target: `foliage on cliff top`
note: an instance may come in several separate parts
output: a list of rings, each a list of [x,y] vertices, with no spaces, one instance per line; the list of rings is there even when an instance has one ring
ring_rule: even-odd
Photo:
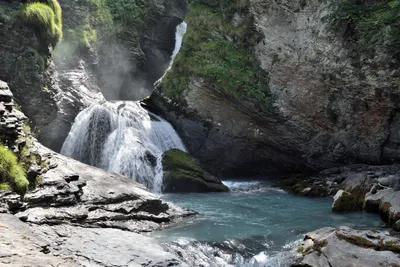
[[[29,183],[26,176],[26,173],[22,164],[18,160],[16,155],[12,152],[4,145],[0,145],[0,183],[4,185],[5,184],[19,193],[24,193],[28,189]],[[5,188],[5,186],[2,187]]]
[[[179,100],[183,91],[188,85],[191,76],[204,78],[230,97],[240,100],[247,98],[254,100],[260,110],[265,111],[270,108],[268,81],[267,73],[261,69],[256,58],[253,53],[254,45],[258,42],[260,37],[254,26],[253,19],[248,10],[248,1],[240,0],[232,1],[196,0],[189,5],[189,12],[185,20],[188,24],[188,30],[184,37],[180,53],[176,56],[173,66],[164,77],[162,87],[163,93],[168,97],[174,100]],[[232,23],[232,18],[236,12],[241,16],[240,22],[235,27]]]
[[[361,0],[341,0],[333,5],[334,11],[330,17],[332,18],[336,27],[340,27],[343,23],[347,23],[347,28],[351,31],[349,34],[355,37],[361,48],[367,49],[376,44],[382,44],[381,42],[391,50],[396,53],[400,53],[400,0],[365,1]]]
[[[54,47],[62,37],[62,25],[61,8],[59,4],[56,0],[46,1],[51,4],[36,2],[28,3],[22,8],[21,15],[22,21],[29,26],[33,26],[38,30],[42,37],[46,42]]]
[[[124,26],[128,26],[130,24],[143,24],[147,18],[149,13],[150,7],[154,4],[154,0],[107,0],[107,3],[110,9],[111,14],[114,20],[115,21],[124,25]],[[136,26],[138,25],[133,25]]]

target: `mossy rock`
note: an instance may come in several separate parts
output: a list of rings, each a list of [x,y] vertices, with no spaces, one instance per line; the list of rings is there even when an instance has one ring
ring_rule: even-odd
[[[178,149],[172,149],[164,153],[162,163],[164,172],[163,181],[163,192],[226,192],[230,189],[224,185],[221,181],[202,169],[199,163],[189,154]]]
[[[21,194],[25,193],[29,186],[29,182],[26,176],[26,172],[22,164],[18,160],[17,156],[4,145],[0,145],[0,179],[1,189],[4,190],[12,188],[15,191]]]
[[[49,44],[55,48],[56,45],[62,37],[62,13],[61,8],[57,0],[49,0],[44,3],[36,2],[31,2],[24,6],[21,13],[21,18],[24,23],[39,30],[42,38]]]

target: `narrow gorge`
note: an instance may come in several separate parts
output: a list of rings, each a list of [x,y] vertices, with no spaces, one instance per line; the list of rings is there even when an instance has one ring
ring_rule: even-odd
[[[367,1],[273,0],[0,0],[0,266],[72,266],[115,267],[146,266],[231,267],[289,267],[400,266],[400,193],[399,84],[400,0]]]

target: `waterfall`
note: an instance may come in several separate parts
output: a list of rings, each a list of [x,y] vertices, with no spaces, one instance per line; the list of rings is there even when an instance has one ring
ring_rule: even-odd
[[[154,192],[160,193],[162,185],[162,154],[173,147],[186,151],[185,147],[176,132],[168,122],[142,108],[138,102],[120,102],[106,102],[102,104],[95,104],[84,110],[78,115],[70,132],[62,147],[61,154],[71,157],[87,164],[101,168],[107,171],[116,173],[130,177],[143,184]]]
[[[182,43],[184,34],[186,33],[187,29],[187,23],[183,21],[182,23],[177,26],[175,36],[175,45],[174,50],[172,54],[168,69],[172,66],[174,58],[178,53],[180,50]]]
[[[177,134],[170,124],[158,116],[149,112],[140,106],[139,102],[119,101],[117,102],[107,102],[93,105],[82,111],[76,118],[73,126],[61,149],[61,154],[78,160],[84,163],[126,176],[130,177],[156,193],[161,193],[163,175],[162,164],[162,154],[170,149],[175,148],[186,151],[185,147]],[[174,59],[181,47],[183,36],[187,29],[187,24],[183,22],[176,27],[175,46],[167,71],[172,65]]]

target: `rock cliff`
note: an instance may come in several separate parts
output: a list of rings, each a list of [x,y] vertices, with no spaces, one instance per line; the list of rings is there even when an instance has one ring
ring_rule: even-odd
[[[353,32],[355,25],[349,22],[336,23],[332,18],[337,10],[332,1],[302,0],[291,1],[259,0],[223,2],[219,5],[210,1],[192,1],[187,18],[188,32],[183,41],[182,53],[176,59],[176,63],[153,94],[153,101],[178,130],[192,154],[213,172],[228,175],[244,173],[256,173],[261,171],[318,170],[339,165],[354,163],[369,163],[398,162],[398,103],[399,91],[398,58],[395,50],[390,47],[390,26],[382,27],[378,40],[367,42]],[[223,43],[219,50],[224,58],[212,58],[199,62],[200,55],[190,51],[193,39],[202,44],[205,49]],[[246,50],[246,58],[255,57],[236,73],[220,72],[218,68],[234,62],[234,52],[244,56]],[[214,27],[201,29],[200,25],[206,11],[213,15],[221,21]],[[234,86],[221,82],[222,79],[236,81],[239,85]],[[248,67],[255,63],[263,69],[263,73],[253,67],[249,72]],[[267,87],[262,96],[258,83],[264,83]],[[181,63],[202,65],[198,68],[184,67]],[[249,81],[241,76],[241,72],[254,78]],[[231,56],[223,54],[233,45]],[[203,35],[195,35],[195,31],[202,31]]]

